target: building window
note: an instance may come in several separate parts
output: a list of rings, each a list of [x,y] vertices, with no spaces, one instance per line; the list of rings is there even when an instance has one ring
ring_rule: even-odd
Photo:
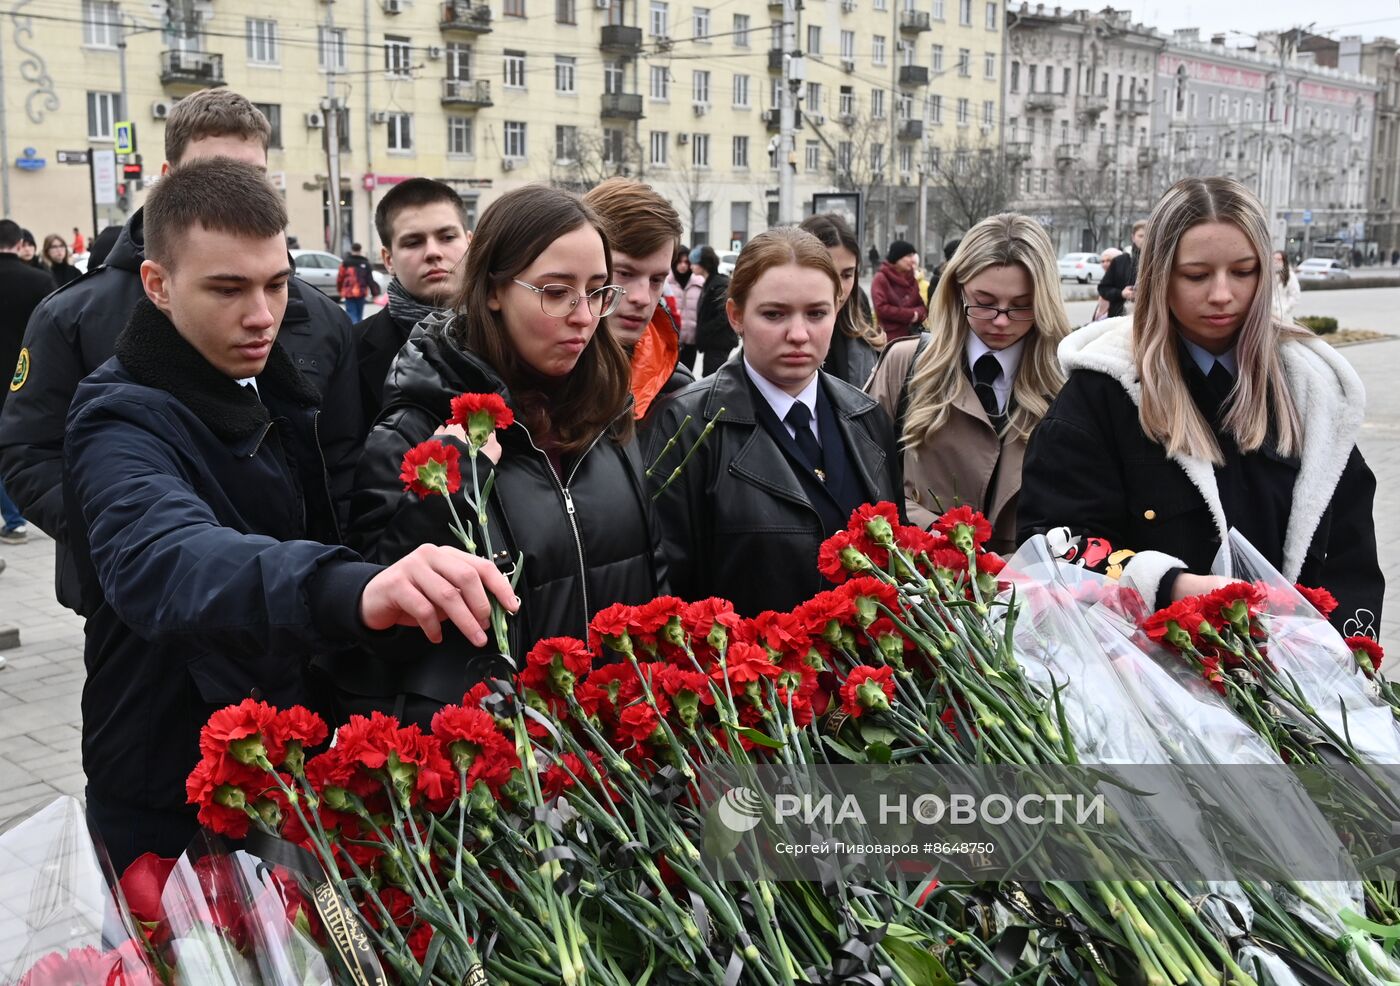
[[[840,59],[852,61],[855,59],[855,32],[848,30],[842,30],[840,34]]]
[[[556,92],[571,94],[576,93],[576,58],[571,56],[561,56],[555,55],[555,84]]]
[[[837,166],[840,171],[849,175],[854,162],[854,144],[850,141],[843,141],[838,144],[837,153]]]
[[[88,92],[87,97],[88,121],[88,135],[91,140],[111,140],[113,136],[113,123],[120,118],[121,102],[119,93],[103,92]]]
[[[807,28],[807,54],[812,55],[821,55],[821,30],[820,26],[810,24]]]
[[[876,88],[871,90],[870,114],[873,119],[885,119],[885,91],[881,88]]]
[[[666,167],[668,163],[669,132],[661,131],[650,131],[650,164],[659,167]]]
[[[388,115],[387,141],[387,148],[391,151],[409,152],[413,150],[413,119],[410,113],[395,112]]]
[[[984,54],[984,79],[992,80],[996,78],[996,73],[997,55],[991,51]]]
[[[873,0],[873,8],[877,11],[884,11],[888,9],[887,0]]]
[[[525,0],[504,0],[503,7],[503,13],[505,16],[518,17],[522,18],[526,17]]]
[[[604,93],[612,95],[624,93],[624,71],[622,63],[618,61],[606,61],[603,66]]]
[[[874,35],[872,38],[872,63],[876,65],[882,65],[886,64],[886,36]]]
[[[1020,78],[1020,64],[1017,60],[1010,63],[1009,91],[1014,93],[1019,92]]]
[[[691,139],[692,155],[692,167],[708,168],[710,164],[709,147],[709,134],[695,133]]]
[[[970,77],[971,51],[965,48],[959,48],[957,68],[959,77]]]
[[[386,75],[397,77],[407,77],[411,76],[412,60],[412,51],[410,37],[386,35],[384,45]]]
[[[733,19],[733,40],[735,45],[739,47],[750,47],[750,16],[746,14],[734,14]]]
[[[1063,72],[1063,81],[1062,90],[1067,95],[1071,92],[1073,77],[1072,70],[1067,66]],[[1106,83],[1106,75],[1105,80]]]
[[[655,37],[669,37],[668,8],[668,3],[663,0],[651,0],[650,7],[650,34]]]
[[[819,113],[823,110],[822,89],[820,83],[808,82],[806,86],[806,110],[810,113]]]
[[[698,41],[703,40],[707,41],[710,33],[710,27],[711,21],[709,8],[695,7],[693,11],[692,22],[694,39]]]
[[[471,78],[471,67],[472,49],[469,44],[458,42],[449,42],[446,46],[446,78],[468,82]]]
[[[275,20],[248,18],[245,22],[245,32],[247,59],[250,64],[263,65],[277,65],[280,55],[278,43],[277,24]]]
[[[691,236],[691,243],[695,245],[708,245],[710,241],[710,227],[711,201],[696,201],[691,204],[692,229]]]
[[[841,116],[854,116],[855,112],[855,99],[853,86],[841,86],[839,90],[838,99],[838,111]]]
[[[804,153],[804,165],[807,172],[814,172],[820,170],[820,152],[821,146],[819,141],[809,140],[805,142]]]
[[[929,115],[930,123],[934,125],[942,125],[942,96],[937,94],[929,96]]]
[[[973,0],[959,0],[959,23],[963,26],[971,26],[972,22],[972,4]]]
[[[945,20],[945,0],[933,0],[932,9],[932,18],[939,21]]]
[[[958,126],[967,126],[970,121],[970,100],[965,97],[957,99],[956,108],[956,122]]]
[[[614,128],[604,128],[602,132],[603,139],[602,158],[604,164],[616,166],[625,163],[625,131]]]
[[[710,101],[710,72],[706,70],[695,70],[693,74],[692,97],[693,102],[708,105]]]
[[[283,147],[281,125],[281,108],[279,104],[255,103],[254,107],[261,112],[268,121],[271,129],[269,140],[269,149],[279,149]]]
[[[898,165],[899,171],[903,174],[908,174],[912,172],[913,168],[913,146],[908,143],[905,143],[899,146],[898,153]]]
[[[576,11],[576,0],[556,0],[556,22],[564,24],[575,24],[577,20]]]
[[[516,88],[523,89],[526,85],[525,63],[526,53],[522,51],[505,50],[503,66],[504,84],[507,88]]]
[[[931,67],[931,71],[935,73],[941,73],[944,69],[944,46],[940,44],[935,44],[932,46]]]
[[[736,135],[732,139],[732,157],[731,164],[734,169],[749,169],[749,136]]]
[[[90,47],[115,48],[120,38],[120,25],[118,3],[103,0],[82,0],[83,45]]]
[[[554,156],[556,163],[575,163],[578,159],[578,127],[569,125],[556,125],[555,130],[555,151]]]
[[[649,71],[649,92],[651,100],[664,101],[669,99],[669,86],[670,76],[668,67],[661,65],[651,65]]]
[[[447,152],[449,156],[467,157],[473,155],[473,122],[470,117],[460,116],[448,116],[447,121]]]
[[[986,2],[986,29],[994,31],[997,30],[998,15],[996,2]]]
[[[327,28],[322,26],[317,28],[318,48],[318,67],[323,71],[343,71],[347,68],[346,47],[346,31],[342,28]]]
[[[884,143],[876,142],[870,145],[870,169],[873,174],[881,174],[884,169]]]
[[[991,100],[986,100],[983,104],[983,115],[982,123],[983,127],[989,128],[994,125],[995,115],[995,102]]]
[[[506,158],[515,159],[522,159],[527,156],[526,123],[517,121],[505,121],[502,128],[503,138],[503,153]]]
[[[750,107],[750,77],[745,74],[734,74],[733,79],[733,103],[734,107],[746,108]]]

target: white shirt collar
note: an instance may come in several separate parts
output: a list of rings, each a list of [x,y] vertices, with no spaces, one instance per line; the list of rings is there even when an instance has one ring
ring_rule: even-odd
[[[260,392],[255,377],[237,379],[236,381],[240,386],[247,385],[251,385],[255,393],[260,397]]]
[[[1023,337],[1012,345],[1001,350],[991,350],[973,331],[969,330],[965,349],[969,368],[973,367],[981,356],[991,352],[1002,366],[1002,373],[993,383],[993,390],[997,397],[1000,408],[1004,410],[1007,406],[1027,337]]]
[[[1182,336],[1182,340],[1193,360],[1204,375],[1208,375],[1216,362],[1220,363],[1233,377],[1238,376],[1238,366],[1235,347],[1233,346],[1223,354],[1217,355],[1211,353],[1202,347]]]
[[[801,402],[806,406],[810,414],[813,431],[817,435],[817,420],[816,403],[819,374],[814,374],[807,386],[797,395],[789,395],[757,372],[744,354],[743,363],[746,373],[779,419],[787,425],[786,416],[794,403]]]

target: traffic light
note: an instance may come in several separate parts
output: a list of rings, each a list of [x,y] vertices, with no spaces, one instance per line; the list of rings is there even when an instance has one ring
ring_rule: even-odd
[[[143,177],[143,167],[140,155],[133,155],[131,160],[122,165],[122,176],[126,182],[133,184],[136,188],[140,188]]]

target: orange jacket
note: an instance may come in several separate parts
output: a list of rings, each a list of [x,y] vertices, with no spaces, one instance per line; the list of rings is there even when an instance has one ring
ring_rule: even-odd
[[[635,417],[639,420],[643,418],[654,400],[675,372],[679,355],[679,332],[669,312],[664,305],[659,304],[651,320],[633,350],[631,362],[631,377]]]

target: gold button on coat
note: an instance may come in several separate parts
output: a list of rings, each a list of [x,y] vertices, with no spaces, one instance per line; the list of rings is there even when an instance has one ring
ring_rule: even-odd
[[[1150,521],[1155,520],[1156,514],[1155,510],[1148,508],[1150,509],[1145,510],[1143,515],[1145,520]]]

